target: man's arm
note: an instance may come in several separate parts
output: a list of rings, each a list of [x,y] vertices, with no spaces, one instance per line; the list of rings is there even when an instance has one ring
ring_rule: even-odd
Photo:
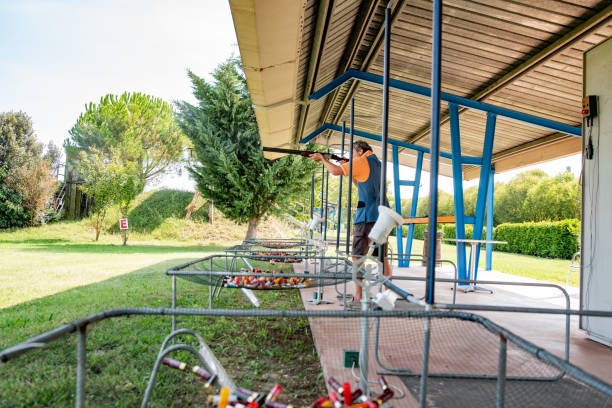
[[[322,162],[325,167],[329,172],[330,173],[335,176],[343,175],[343,171],[341,166],[335,164],[326,159],[324,156],[319,153],[315,153],[311,155],[310,154],[309,158],[314,161],[318,162]]]

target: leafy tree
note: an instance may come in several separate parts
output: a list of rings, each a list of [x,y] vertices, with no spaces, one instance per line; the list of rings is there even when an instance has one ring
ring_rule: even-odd
[[[504,193],[495,197],[495,212],[499,214],[499,219],[501,223],[510,222],[516,223],[530,220],[524,214],[524,204],[530,189],[539,184],[548,177],[546,173],[540,170],[533,170],[520,173],[507,183]]]
[[[118,159],[109,160],[99,151],[92,149],[89,153],[81,152],[79,170],[84,182],[80,187],[84,193],[93,199],[92,216],[92,222],[96,235],[95,240],[98,241],[108,209],[114,204],[118,204],[123,217],[127,216],[130,204],[142,188],[138,178],[137,170],[134,164],[130,163],[125,164]],[[123,245],[127,243],[127,234],[125,234]],[[119,157],[114,153],[112,157]]]
[[[109,94],[101,98],[99,104],[89,103],[70,131],[71,138],[64,142],[68,157],[78,157],[75,152],[94,148],[110,159],[111,149],[117,151],[123,162],[136,165],[139,182],[144,187],[145,182],[150,181],[164,172],[169,165],[180,159],[183,145],[183,137],[175,121],[172,106],[161,99],[139,93],[126,93],[119,96]]]
[[[6,227],[30,225],[45,221],[44,212],[57,187],[57,181],[50,175],[50,160],[42,155],[42,145],[35,138],[31,118],[23,112],[0,113],[0,185],[2,189],[1,197],[0,224]]]
[[[9,176],[11,172],[23,166],[27,161],[40,156],[42,151],[42,147],[35,137],[31,118],[23,112],[6,112],[0,114],[0,181]]]
[[[19,192],[5,185],[0,185],[0,228],[10,228],[27,226],[30,219],[30,217],[23,205],[23,198]]]
[[[231,59],[217,66],[213,74],[214,81],[210,84],[192,72],[188,72],[198,104],[194,105],[184,102],[177,103],[181,128],[191,141],[199,163],[188,168],[203,198],[213,201],[219,210],[229,218],[239,223],[248,223],[247,238],[256,236],[258,223],[268,215],[284,213],[293,197],[309,188],[310,174],[316,163],[297,156],[288,156],[275,160],[268,160],[263,157],[257,126],[246,82],[238,61]]]

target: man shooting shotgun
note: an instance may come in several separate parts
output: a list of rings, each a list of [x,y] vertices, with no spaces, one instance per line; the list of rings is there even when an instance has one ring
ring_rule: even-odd
[[[358,188],[358,202],[353,222],[354,226],[352,248],[353,261],[357,260],[362,256],[367,254],[369,246],[369,240],[368,236],[378,217],[378,209],[381,184],[381,162],[373,153],[371,146],[364,141],[355,141],[353,145],[353,155],[352,172],[353,182]],[[349,176],[349,162],[345,161],[339,165],[331,163],[324,153],[310,152],[309,157],[312,161],[322,162],[326,169],[334,176]],[[353,310],[359,310],[362,296],[362,288],[355,283],[355,293],[353,301],[347,306]],[[384,276],[390,276],[391,268],[388,260],[385,256],[384,264]],[[382,249],[386,256],[388,244],[385,244]],[[385,196],[385,205],[389,206],[388,201]],[[375,249],[374,256],[379,252]]]

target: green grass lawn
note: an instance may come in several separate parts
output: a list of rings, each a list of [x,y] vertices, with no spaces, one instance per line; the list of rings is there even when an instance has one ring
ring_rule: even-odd
[[[540,258],[532,256],[508,253],[504,252],[494,251],[493,256],[492,268],[497,271],[525,277],[560,284],[565,285],[566,278],[570,263],[570,260]],[[442,243],[442,258],[456,262],[456,246]],[[423,241],[415,240],[412,249],[412,253],[418,254],[422,254]],[[574,273],[570,275],[569,286],[579,286],[579,274]],[[485,267],[485,250],[482,248],[479,260],[479,270]],[[393,248],[395,248],[395,237],[391,237]]]
[[[223,250],[219,245],[201,245],[195,241],[186,242],[132,239],[127,247],[120,246],[120,236],[106,235],[97,243],[92,242],[92,232],[82,222],[57,224],[13,232],[0,232],[0,255],[3,260],[0,277],[3,283],[0,293],[0,349],[77,319],[109,308],[128,307],[171,307],[171,280],[164,273],[167,268]],[[181,317],[179,326],[191,328],[203,336],[238,384],[265,392],[278,382],[286,386],[280,401],[287,402],[310,400],[325,393],[321,370],[307,320]],[[170,331],[171,318],[156,316],[136,316],[106,320],[88,329],[87,406],[139,406],[153,363],[163,339]],[[52,342],[44,349],[31,352],[0,366],[0,407],[74,406],[76,355],[76,335]],[[196,376],[161,367],[152,398],[151,407],[203,405],[206,397]],[[180,307],[207,307],[208,287],[179,279]],[[259,295],[263,307],[296,309],[303,307],[296,291],[271,292]],[[239,291],[224,290],[214,306],[220,308],[248,308],[249,304]],[[178,353],[174,357],[195,365],[191,355]]]

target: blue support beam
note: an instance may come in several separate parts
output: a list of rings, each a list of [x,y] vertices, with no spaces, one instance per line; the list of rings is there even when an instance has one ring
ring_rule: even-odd
[[[490,172],[487,197],[487,208],[486,212],[487,216],[486,240],[491,241],[493,240],[494,202],[494,178],[495,170],[492,165]],[[489,271],[492,270],[492,260],[493,244],[488,243],[486,246],[486,265],[485,270]]]
[[[478,192],[476,206],[476,211],[474,228],[472,238],[476,240],[481,240],[483,231],[487,192],[490,179],[492,154],[496,121],[497,114],[492,113],[488,113],[485,134],[485,139],[483,149],[483,164],[481,168]],[[478,263],[479,259],[480,245],[472,245],[473,250],[472,255],[476,257],[475,267],[473,279],[477,280]]]
[[[411,181],[403,180],[399,180],[399,155],[397,146],[392,146],[393,162],[394,189],[395,203],[395,210],[403,216],[401,205],[401,196],[400,187],[403,185],[413,187],[412,200],[411,202],[410,217],[415,217],[417,208],[421,173],[424,152],[418,152],[417,164],[415,171],[415,179]],[[408,225],[408,230],[406,238],[405,250],[404,251],[403,231],[402,226],[396,228],[397,252],[399,258],[398,265],[401,267],[410,267],[410,258],[401,258],[401,255],[410,255],[412,248],[415,224],[411,223],[403,225]]]
[[[396,212],[403,216],[401,206],[401,194],[400,189],[401,183],[399,173],[399,161],[398,146],[392,146],[393,174],[394,195],[395,207]],[[403,248],[403,226],[396,227],[397,254],[399,256],[404,253]],[[398,263],[402,266],[403,259],[400,257]]]
[[[463,182],[460,135],[458,105],[451,103],[449,106],[450,122],[451,138],[451,147],[453,155],[452,165],[454,193],[454,205],[455,215],[456,239],[465,239],[465,215],[463,191]],[[456,246],[457,256],[458,277],[461,281],[467,279],[466,256],[466,244],[458,241]]]
[[[424,153],[419,151],[417,158],[417,164],[415,170],[415,175],[414,186],[412,194],[410,217],[416,217],[421,175],[423,160]],[[410,255],[412,251],[412,247],[415,227],[414,223],[410,224],[409,223],[408,232],[406,243],[406,253]],[[406,266],[409,267],[410,261],[409,258],[406,263]]]
[[[559,122],[501,107],[442,92],[441,95],[441,100],[446,102],[489,113],[526,123],[554,131],[574,136],[581,137],[582,132],[580,127],[572,126]],[[351,69],[345,72],[309,96],[309,99],[314,100],[320,99],[350,80],[359,80],[365,82],[379,85],[383,85],[383,77],[375,74]],[[431,97],[431,91],[429,88],[390,78],[389,83],[390,88],[415,94],[427,97]]]
[[[440,151],[439,147],[440,143],[440,113],[441,91],[441,63],[442,59],[441,55],[442,17],[442,0],[433,0],[432,23],[432,40],[431,97],[431,109],[430,166],[429,216],[428,229],[429,233],[428,252],[426,272],[427,289],[425,299],[426,303],[431,304],[435,304],[435,277],[437,237],[438,193],[438,176]],[[425,381],[421,382],[421,391],[424,391]],[[425,391],[420,394],[425,396]]]
[[[317,136],[325,131],[329,131],[342,132],[342,126],[326,123],[299,141],[299,143],[304,144],[309,142]],[[390,138],[388,138],[388,144],[417,151],[417,152],[430,153],[430,149],[425,147],[416,145]],[[354,135],[357,136],[376,141],[382,141],[382,136],[359,130],[354,130]],[[465,164],[481,165],[482,161],[481,157],[462,156],[462,159]],[[452,153],[441,152],[440,156],[448,159],[452,159]]]

